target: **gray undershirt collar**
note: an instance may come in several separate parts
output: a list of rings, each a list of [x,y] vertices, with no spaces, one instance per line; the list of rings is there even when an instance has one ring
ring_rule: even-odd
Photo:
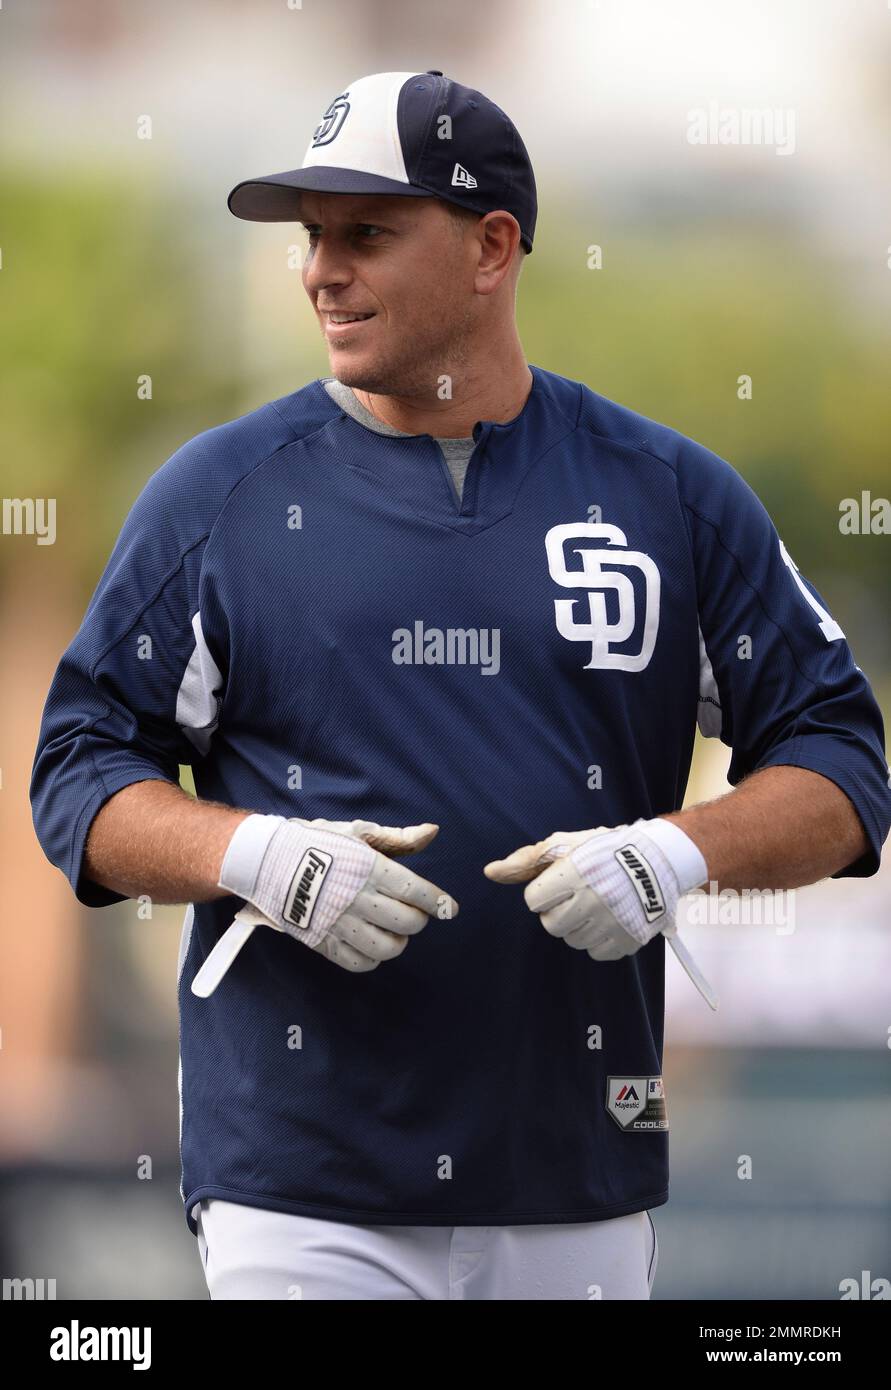
[[[341,409],[363,426],[375,432],[393,437],[413,437],[410,432],[402,431],[379,420],[361,404],[352,389],[335,378],[323,378],[322,382],[328,393]],[[453,480],[458,497],[461,498],[469,459],[476,445],[472,436],[455,438],[435,437]]]

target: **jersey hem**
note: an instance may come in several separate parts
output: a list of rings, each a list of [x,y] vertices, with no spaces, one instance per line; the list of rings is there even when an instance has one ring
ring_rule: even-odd
[[[260,1194],[248,1193],[211,1185],[197,1187],[184,1201],[186,1220],[193,1235],[197,1235],[197,1224],[191,1212],[203,1198],[216,1198],[266,1210],[361,1225],[440,1226],[506,1226],[536,1224],[560,1224],[583,1223],[605,1220],[650,1209],[667,1203],[669,1195],[668,1187],[655,1194],[604,1207],[570,1212],[551,1211],[510,1213],[476,1212],[441,1213],[372,1211],[326,1206]]]

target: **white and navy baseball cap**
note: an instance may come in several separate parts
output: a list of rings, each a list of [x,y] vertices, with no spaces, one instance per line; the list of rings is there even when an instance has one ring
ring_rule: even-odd
[[[481,213],[504,209],[517,218],[525,251],[531,252],[537,213],[536,185],[529,156],[520,135],[507,115],[484,94],[448,79],[435,69],[424,73],[388,72],[362,77],[333,99],[313,133],[300,168],[243,181],[230,192],[227,206],[239,218],[257,221],[298,221],[301,191],[436,197]]]

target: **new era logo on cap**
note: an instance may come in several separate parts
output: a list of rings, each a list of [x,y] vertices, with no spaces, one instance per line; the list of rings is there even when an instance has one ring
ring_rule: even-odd
[[[473,189],[477,188],[477,180],[461,165],[456,162],[451,179],[452,186]]]
[[[261,221],[301,220],[302,192],[437,197],[483,214],[504,209],[518,221],[523,248],[531,252],[537,212],[535,181],[528,153],[510,118],[484,94],[444,77],[438,69],[422,73],[391,72],[366,75],[344,88],[329,103],[314,127],[301,167],[239,183],[229,195],[229,207],[237,217]],[[472,173],[460,156],[474,164]]]

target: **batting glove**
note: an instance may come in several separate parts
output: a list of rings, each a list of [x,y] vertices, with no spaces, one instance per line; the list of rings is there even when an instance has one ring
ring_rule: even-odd
[[[521,847],[505,859],[485,865],[484,873],[494,881],[508,883],[530,882],[523,895],[529,908],[539,915],[546,930],[575,949],[584,950],[596,961],[614,961],[634,953],[662,931],[695,984],[712,1008],[717,1008],[713,993],[677,936],[676,909],[681,896],[708,881],[706,861],[693,841],[675,823],[657,818],[614,827],[574,832],[556,832],[538,843]]]
[[[409,938],[423,929],[430,915],[449,919],[458,912],[458,904],[446,893],[387,856],[411,854],[427,846],[439,831],[432,823],[408,827],[389,827],[366,821],[338,822],[255,814],[244,819],[235,830],[223,860],[218,886],[245,900],[246,905],[220,943],[221,963],[203,975],[196,993],[210,993],[255,926],[266,925],[285,932],[349,971],[366,972],[403,953]]]

